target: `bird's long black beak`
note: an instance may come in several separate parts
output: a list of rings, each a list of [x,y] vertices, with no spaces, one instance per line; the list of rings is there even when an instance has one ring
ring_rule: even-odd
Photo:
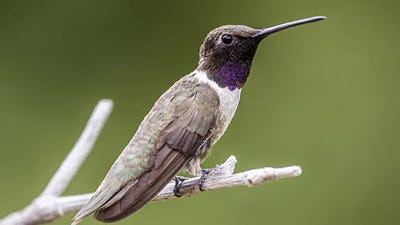
[[[318,21],[325,19],[327,17],[321,16],[314,16],[316,17],[312,17],[298,20],[289,22],[271,27],[263,29],[259,32],[252,36],[254,38],[258,38],[262,39],[276,32],[295,26]]]

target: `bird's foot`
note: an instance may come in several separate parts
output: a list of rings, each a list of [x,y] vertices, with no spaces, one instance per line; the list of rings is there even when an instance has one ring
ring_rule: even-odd
[[[202,169],[201,172],[202,170],[202,174],[199,179],[199,189],[200,191],[204,191],[203,185],[205,180],[206,180],[206,178],[208,175],[213,169]]]
[[[175,176],[174,178],[175,184],[174,189],[173,191],[175,196],[177,197],[181,197],[182,195],[182,194],[179,189],[182,183],[186,180],[188,179],[182,176]]]

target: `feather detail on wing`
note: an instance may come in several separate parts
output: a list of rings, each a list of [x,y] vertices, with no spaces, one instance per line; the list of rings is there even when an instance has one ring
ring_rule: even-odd
[[[145,172],[137,178],[136,182],[114,203],[108,207],[101,207],[100,210],[96,211],[94,217],[99,220],[105,222],[113,222],[121,219],[133,213],[142,207],[161,191],[164,186],[186,165],[195,154],[198,149],[207,141],[211,134],[211,130],[215,124],[218,107],[218,96],[207,86],[196,88],[206,88],[206,90],[201,90],[195,93],[191,97],[179,102],[181,103],[180,110],[172,120],[160,133],[153,150]]]

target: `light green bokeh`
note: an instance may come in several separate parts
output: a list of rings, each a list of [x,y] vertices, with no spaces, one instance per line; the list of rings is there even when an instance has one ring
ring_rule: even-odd
[[[314,15],[326,15],[328,20],[294,28],[269,37],[260,45],[236,115],[229,129],[203,166],[210,167],[220,163],[232,154],[238,157],[238,170],[267,166],[301,165],[304,171],[301,177],[279,181],[251,189],[245,187],[208,193],[189,198],[153,203],[118,224],[216,224],[220,225],[249,224],[310,225],[399,224],[398,208],[400,184],[398,177],[400,154],[400,95],[399,86],[400,18],[398,1],[388,1],[215,1],[22,1],[0,0],[0,162],[1,192],[0,217],[22,208],[41,192],[78,137],[96,102],[102,98],[114,99],[115,108],[98,142],[65,194],[87,193],[95,189],[156,99],[176,80],[195,68],[198,58],[198,48],[207,32],[221,24],[243,24],[260,28]],[[70,224],[71,215],[58,220],[52,224]],[[100,224],[89,218],[83,224]]]

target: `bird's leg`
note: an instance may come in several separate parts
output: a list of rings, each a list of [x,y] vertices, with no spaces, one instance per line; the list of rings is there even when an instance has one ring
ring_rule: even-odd
[[[199,179],[199,189],[200,191],[204,191],[203,186],[203,184],[205,180],[208,175],[213,169],[201,169],[201,172],[202,174]]]
[[[175,196],[177,197],[181,197],[182,195],[182,193],[180,193],[179,188],[184,181],[188,179],[188,178],[181,176],[175,176],[174,178],[175,184],[174,189],[173,191]]]

